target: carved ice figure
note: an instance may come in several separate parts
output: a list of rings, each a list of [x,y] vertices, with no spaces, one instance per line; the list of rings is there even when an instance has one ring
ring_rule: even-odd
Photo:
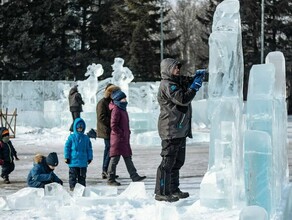
[[[77,82],[78,86],[79,86],[78,89],[81,94],[85,104],[89,104],[94,105],[96,104],[96,96],[98,89],[98,77],[102,75],[104,71],[102,65],[93,63],[93,64],[88,66],[87,68],[87,72],[84,75],[89,77],[85,80]]]
[[[112,75],[112,79],[111,83],[120,87],[123,92],[127,95],[127,99],[129,99],[129,95],[128,92],[129,88],[128,85],[134,78],[134,77],[131,70],[127,67],[123,67],[124,61],[124,59],[118,57],[114,59],[114,63],[112,66],[113,70]]]

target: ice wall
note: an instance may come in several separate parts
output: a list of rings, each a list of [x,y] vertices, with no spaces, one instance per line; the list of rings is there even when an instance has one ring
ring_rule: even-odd
[[[250,73],[247,102],[247,107],[246,128],[244,145],[245,183],[248,205],[257,205],[265,208],[271,218],[276,215],[278,215],[277,211],[282,201],[289,182],[288,158],[287,145],[287,114],[286,101],[285,62],[284,55],[280,52],[272,52],[267,55],[266,64],[258,65],[253,66]]]
[[[200,204],[207,207],[214,208],[221,208],[219,207],[230,208],[236,206],[240,206],[245,202],[243,172],[243,153],[242,134],[243,130],[242,123],[242,118],[243,101],[242,97],[243,79],[243,61],[241,37],[241,23],[239,11],[239,0],[225,0],[217,6],[213,20],[212,32],[209,39],[209,86],[208,115],[211,127],[210,134],[209,161],[208,170],[201,183],[200,196]]]

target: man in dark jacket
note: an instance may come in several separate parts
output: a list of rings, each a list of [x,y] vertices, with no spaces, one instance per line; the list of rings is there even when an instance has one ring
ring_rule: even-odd
[[[159,201],[175,202],[180,199],[189,197],[189,193],[183,192],[179,189],[179,172],[185,161],[186,141],[186,137],[192,138],[191,127],[191,121],[192,115],[191,102],[202,84],[203,77],[206,72],[197,72],[190,85],[186,85],[182,80],[183,76],[181,76],[180,71],[181,64],[177,61],[171,58],[167,58],[161,61],[161,75],[162,79],[160,85],[157,96],[160,107],[160,113],[158,121],[158,130],[162,143],[161,142],[162,148],[161,154],[162,160],[157,170],[156,184],[155,189],[155,199]]]
[[[104,145],[105,145],[103,158],[102,171],[102,179],[107,179],[107,172],[109,164],[110,159],[109,155],[110,145],[110,130],[111,132],[110,125],[110,121],[111,113],[109,109],[109,104],[112,99],[110,97],[112,92],[121,88],[113,86],[112,85],[114,84],[109,83],[106,87],[105,89],[104,96],[97,104],[96,108],[97,120],[97,137],[99,138],[103,138],[104,140]]]
[[[52,152],[46,157],[40,154],[35,155],[34,160],[34,165],[32,169],[30,171],[27,178],[27,183],[29,187],[42,188],[44,188],[46,184],[49,184],[55,182],[60,184],[63,185],[62,181],[54,172],[55,167],[58,165],[58,158],[56,153]]]
[[[15,168],[14,159],[19,160],[17,156],[17,153],[12,143],[9,139],[9,130],[5,127],[1,127],[0,130],[0,165],[2,165],[2,169],[1,176],[4,180],[4,183],[9,184],[10,184],[9,175]]]
[[[71,123],[70,131],[73,132],[73,128],[72,128],[74,121],[76,118],[80,118],[80,112],[82,112],[83,111],[82,106],[83,105],[85,104],[80,93],[78,91],[78,85],[76,85],[70,89],[68,98],[69,100],[69,108],[72,115],[73,121],[72,125]]]

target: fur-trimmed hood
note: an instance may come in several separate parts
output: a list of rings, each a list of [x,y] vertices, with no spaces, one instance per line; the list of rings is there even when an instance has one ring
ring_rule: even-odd
[[[33,161],[35,162],[33,163],[41,163],[42,161],[45,157],[44,156],[40,154],[36,154],[34,157]]]
[[[104,96],[106,98],[110,98],[110,97],[112,93],[113,92],[119,90],[121,90],[119,86],[113,85],[109,86],[105,91]]]

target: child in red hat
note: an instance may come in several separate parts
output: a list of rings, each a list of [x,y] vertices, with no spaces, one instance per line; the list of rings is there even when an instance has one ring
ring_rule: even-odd
[[[17,158],[17,153],[12,143],[9,138],[9,131],[7,128],[3,127],[1,128],[0,129],[0,164],[2,167],[1,177],[4,179],[4,183],[8,184],[10,183],[9,179],[9,175],[14,169],[15,168],[14,159],[19,160],[18,156]]]

